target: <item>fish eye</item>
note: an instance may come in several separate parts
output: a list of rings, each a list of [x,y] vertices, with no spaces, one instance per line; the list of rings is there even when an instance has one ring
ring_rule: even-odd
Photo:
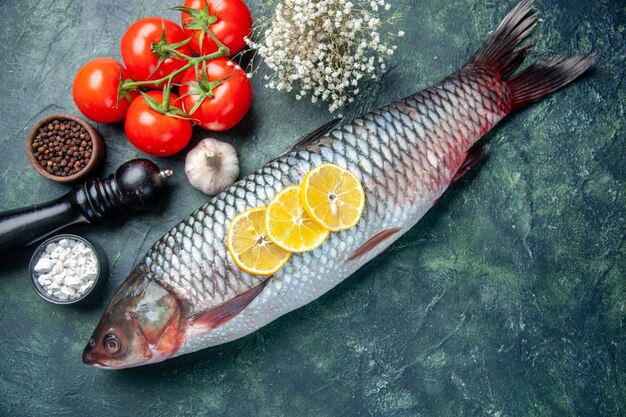
[[[121,346],[121,343],[117,337],[113,334],[109,334],[104,338],[103,343],[106,349],[109,353],[116,353],[120,350]]]

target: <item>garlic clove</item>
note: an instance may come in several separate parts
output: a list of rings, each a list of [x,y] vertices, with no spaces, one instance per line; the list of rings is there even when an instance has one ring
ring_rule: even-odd
[[[185,171],[189,181],[192,186],[209,195],[214,195],[224,190],[235,182],[239,174],[239,161],[235,150],[233,146],[227,143],[216,140],[212,138],[206,138],[201,141],[187,154],[185,162]]]

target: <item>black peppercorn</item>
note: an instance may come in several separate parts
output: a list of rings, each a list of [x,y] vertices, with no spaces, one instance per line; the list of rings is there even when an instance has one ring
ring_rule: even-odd
[[[37,161],[45,170],[51,174],[59,176],[70,176],[82,170],[87,164],[91,158],[93,145],[92,140],[86,129],[73,121],[63,120],[55,120],[47,125],[39,129],[38,134],[32,142],[32,150]]]

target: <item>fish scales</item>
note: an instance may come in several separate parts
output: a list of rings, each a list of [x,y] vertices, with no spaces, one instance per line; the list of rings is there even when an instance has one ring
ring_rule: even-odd
[[[332,235],[321,247],[312,252],[294,255],[284,268],[274,276],[259,297],[238,316],[206,337],[198,337],[184,346],[182,351],[191,351],[226,341],[223,335],[232,333],[230,327],[241,326],[237,333],[242,336],[281,315],[310,301],[333,287],[389,245],[401,232],[358,260],[346,263],[346,259],[368,238],[385,229],[397,227],[404,231],[416,223],[448,186],[471,145],[507,113],[502,110],[508,99],[508,91],[505,85],[498,86],[494,73],[485,69],[465,68],[439,84],[335,128],[313,143],[279,157],[235,184],[196,211],[157,242],[139,267],[145,269],[151,279],[172,290],[188,303],[192,315],[211,309],[259,284],[262,278],[246,274],[236,267],[226,248],[225,237],[230,220],[237,214],[251,207],[266,205],[275,193],[289,185],[299,183],[309,170],[322,163],[333,163],[348,169],[360,179],[366,192],[366,208],[358,225],[350,230]],[[476,122],[468,127],[462,120],[461,101],[467,113],[473,114]],[[189,250],[188,245],[177,243],[188,241],[202,242],[197,252]],[[492,83],[497,95],[486,93],[482,86]],[[265,314],[257,314],[260,308]]]
[[[453,181],[465,172],[485,153],[473,145],[505,116],[563,87],[581,75],[593,64],[595,57],[591,55],[537,62],[515,75],[515,71],[522,63],[528,48],[518,46],[538,23],[530,0],[522,0],[463,68],[437,85],[335,127],[317,130],[315,135],[236,183],[194,212],[155,244],[114,295],[83,353],[83,359],[87,364],[107,368],[121,368],[157,362],[168,358],[237,339],[254,331],[277,318],[321,296],[380,253],[415,224],[438,199]],[[333,163],[349,170],[362,182],[366,197],[363,215],[355,227],[329,236],[321,246],[310,252],[293,255],[280,271],[270,278],[257,277],[244,273],[234,264],[225,243],[229,223],[238,214],[252,207],[266,205],[277,192],[290,185],[300,183],[307,172],[323,163]]]

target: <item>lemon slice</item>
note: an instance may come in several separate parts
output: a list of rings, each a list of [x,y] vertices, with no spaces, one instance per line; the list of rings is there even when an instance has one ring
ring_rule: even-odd
[[[333,164],[322,164],[313,169],[304,177],[301,188],[301,199],[305,209],[311,218],[330,231],[340,231],[348,229],[356,225],[361,217],[364,209],[365,199],[364,189],[356,176],[349,171]]]
[[[265,226],[270,239],[280,247],[291,252],[306,252],[314,249],[321,245],[328,237],[329,231],[311,219],[305,210],[300,197],[300,185],[292,185],[279,192],[270,202],[267,207],[266,221]]]
[[[265,229],[266,207],[255,207],[239,214],[230,223],[227,236],[227,247],[236,265],[244,271],[250,274],[262,276],[268,276],[272,275],[282,268],[291,256],[291,253],[279,247],[270,240]]]

